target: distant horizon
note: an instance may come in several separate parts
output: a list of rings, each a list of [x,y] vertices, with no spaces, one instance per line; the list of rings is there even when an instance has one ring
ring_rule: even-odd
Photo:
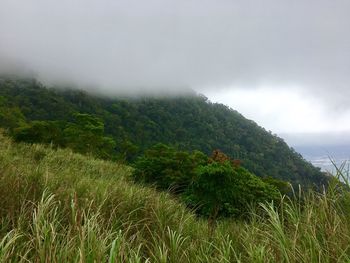
[[[344,163],[347,169],[350,162],[350,144],[348,145],[329,145],[325,146],[315,145],[310,146],[310,145],[299,146],[293,147],[297,152],[301,154],[304,158],[310,162],[315,166],[320,168],[324,171],[331,172],[333,175],[336,171],[336,167],[334,166],[334,162],[339,169]]]

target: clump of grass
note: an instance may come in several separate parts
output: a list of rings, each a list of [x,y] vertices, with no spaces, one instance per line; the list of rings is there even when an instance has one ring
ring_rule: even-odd
[[[294,196],[281,198],[280,203],[266,203],[252,209],[248,221],[228,219],[219,221],[215,230],[210,235],[207,230],[207,222],[197,217],[170,195],[132,183],[129,167],[76,154],[68,150],[53,149],[39,145],[14,144],[8,139],[0,134],[0,262],[175,262],[320,262],[350,262],[350,208],[350,198],[345,185],[336,180],[323,193],[298,191]]]

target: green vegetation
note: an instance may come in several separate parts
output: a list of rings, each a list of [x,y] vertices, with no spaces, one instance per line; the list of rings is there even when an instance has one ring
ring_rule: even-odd
[[[226,106],[209,102],[205,97],[195,94],[186,97],[164,98],[107,98],[69,89],[48,89],[33,79],[0,77],[0,126],[5,129],[0,135],[0,262],[296,262],[350,262],[350,197],[347,186],[327,177],[305,160],[282,140]],[[302,186],[297,194],[293,192],[289,183]],[[344,175],[338,170],[338,177]]]
[[[172,147],[162,144],[158,144],[145,151],[144,155],[138,158],[134,165],[135,170],[133,171],[134,180],[148,184],[156,184],[159,189],[166,190],[172,189],[171,190],[176,193],[182,193],[192,181],[195,175],[195,170],[199,165],[208,163],[208,157],[204,154],[198,151],[191,153],[184,151],[179,151]]]
[[[192,263],[199,262],[289,262],[293,263],[306,262],[350,262],[350,224],[349,195],[345,188],[335,180],[329,186],[327,192],[305,192],[301,190],[290,197],[283,196],[277,204],[265,203],[251,207],[248,217],[245,221],[229,218],[219,220],[215,229],[207,232],[207,221],[198,217],[169,194],[147,187],[133,184],[131,175],[132,169],[114,162],[100,160],[74,153],[69,149],[54,149],[48,146],[12,143],[8,138],[0,135],[0,262],[178,262]],[[217,161],[199,171],[198,175],[216,172]]]
[[[245,169],[241,167],[234,167],[228,162],[222,163],[214,162],[207,165],[199,167],[197,171],[196,176],[185,194],[187,199],[193,204],[200,204],[199,211],[214,220],[220,215],[231,216],[239,216],[248,211],[250,205],[255,205],[260,202],[278,200],[279,194],[276,188],[264,182],[259,178],[250,173]]]
[[[252,121],[246,119],[237,112],[221,104],[212,103],[202,96],[194,94],[192,96],[168,98],[141,98],[137,99],[123,98],[108,98],[101,96],[90,95],[81,91],[66,89],[48,89],[33,79],[23,79],[4,77],[0,77],[0,126],[8,129],[8,133],[19,141],[47,143],[56,146],[72,148],[75,152],[84,153],[89,153],[97,157],[107,159],[133,161],[146,150],[158,143],[174,146],[183,151],[201,151],[208,155],[215,149],[219,149],[235,159],[241,160],[241,166],[245,168],[250,172],[262,178],[270,177],[291,182],[295,187],[300,184],[306,187],[315,186],[321,189],[328,181],[327,177],[305,160],[281,139],[265,130]]]
[[[135,169],[133,173],[133,178],[137,181],[149,184],[155,184],[156,187],[163,190],[170,190],[181,197],[189,207],[195,208],[197,213],[204,216],[209,217],[209,226],[213,224],[217,217],[226,216],[226,217],[241,216],[248,212],[249,205],[255,205],[261,202],[271,201],[279,199],[279,192],[273,185],[265,182],[258,177],[250,173],[236,162],[238,160],[232,160],[220,151],[215,151],[209,159],[205,154],[198,151],[191,153],[180,151],[162,144],[158,144],[145,152],[144,156],[140,157],[134,165]]]
[[[104,136],[104,124],[100,119],[88,114],[74,113],[74,122],[46,121],[33,121],[27,124],[14,129],[13,136],[16,141],[21,141],[31,143],[53,143],[57,146],[64,147],[68,147],[79,153],[91,154],[97,157],[107,159],[112,159],[115,147],[115,142],[112,138]]]

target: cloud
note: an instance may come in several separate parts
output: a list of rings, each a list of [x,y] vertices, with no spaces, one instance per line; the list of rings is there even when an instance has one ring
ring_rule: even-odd
[[[313,96],[318,96],[334,108],[348,107],[347,99],[350,94],[350,36],[348,32],[350,24],[350,2],[346,0],[311,0],[305,1],[263,0],[218,0],[153,0],[147,1],[125,0],[57,0],[1,0],[0,19],[0,56],[9,58],[22,64],[36,72],[45,81],[67,80],[83,85],[95,85],[106,91],[123,92],[132,90],[137,93],[143,90],[174,92],[190,87],[204,92],[222,87],[252,88],[263,85],[281,88],[296,86],[300,87]]]
[[[210,100],[228,105],[241,113],[247,118],[255,121],[266,129],[278,134],[285,138],[292,138],[291,142],[295,144],[297,140],[305,135],[305,137],[301,142],[308,140],[312,142],[317,138],[321,138],[318,134],[322,133],[322,139],[317,141],[330,142],[334,142],[335,135],[339,135],[338,143],[350,138],[350,110],[336,111],[330,111],[326,104],[322,103],[321,99],[316,97],[308,96],[306,92],[298,87],[289,86],[284,89],[279,89],[276,87],[262,86],[255,89],[242,89],[236,88],[219,91],[208,91],[206,94]],[[292,136],[289,134],[294,134],[299,136]],[[326,134],[330,134],[327,138]]]

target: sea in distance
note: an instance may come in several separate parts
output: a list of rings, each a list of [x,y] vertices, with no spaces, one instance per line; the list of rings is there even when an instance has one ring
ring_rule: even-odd
[[[344,173],[348,173],[350,165],[350,145],[334,145],[318,146],[314,145],[310,146],[304,146],[297,146],[293,148],[301,154],[306,160],[310,162],[315,166],[321,168],[322,171],[331,172],[329,173],[336,174],[336,169],[335,164],[338,168],[342,167]]]

